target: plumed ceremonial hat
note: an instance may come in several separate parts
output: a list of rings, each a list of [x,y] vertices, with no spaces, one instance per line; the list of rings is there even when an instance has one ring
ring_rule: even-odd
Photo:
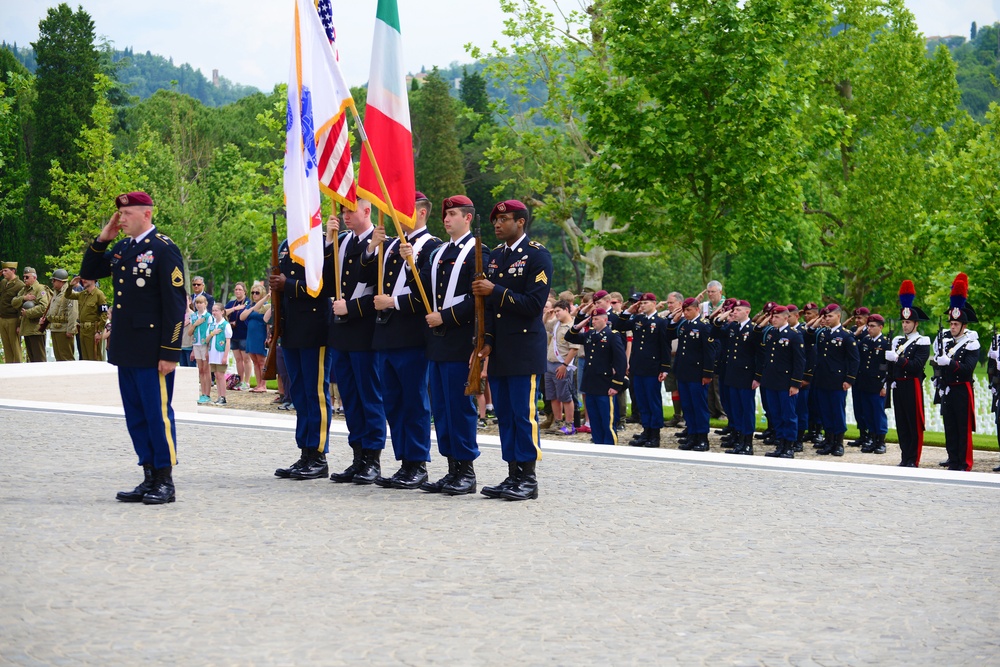
[[[527,206],[519,200],[506,200],[496,204],[493,208],[490,215],[490,221],[494,220],[499,214],[506,213],[512,213],[523,212],[526,214],[522,216],[515,215],[515,219],[519,217],[527,218]]]
[[[968,276],[964,273],[959,273],[953,282],[948,313],[949,321],[957,321],[963,323],[971,323],[978,322],[975,312],[967,301],[968,293]]]
[[[914,322],[925,321],[929,319],[928,315],[918,307],[914,306],[914,300],[916,295],[914,283],[910,280],[904,280],[901,284],[898,296],[901,308],[900,313],[901,320],[914,321]]]
[[[136,191],[119,195],[115,200],[116,208],[121,208],[135,206],[154,206],[153,201],[147,193],[140,191]]]

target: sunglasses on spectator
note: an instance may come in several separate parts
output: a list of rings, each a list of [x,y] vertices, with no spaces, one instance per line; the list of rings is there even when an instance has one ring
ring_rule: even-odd
[[[253,290],[252,289],[251,294],[257,295],[261,294],[261,292],[257,290]]]

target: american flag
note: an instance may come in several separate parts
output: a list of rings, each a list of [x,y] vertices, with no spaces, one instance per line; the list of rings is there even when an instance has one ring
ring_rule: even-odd
[[[324,129],[317,139],[319,181],[321,189],[337,201],[348,206],[352,211],[356,206],[357,193],[351,153],[349,132],[346,121],[346,113],[342,113],[332,125]],[[336,43],[336,30],[333,24],[333,16],[331,0],[319,0],[317,7],[318,14],[334,55],[335,60],[339,60]]]

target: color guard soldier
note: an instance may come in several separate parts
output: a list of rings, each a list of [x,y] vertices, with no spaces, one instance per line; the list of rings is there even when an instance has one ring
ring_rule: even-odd
[[[756,412],[754,380],[757,353],[760,343],[760,332],[756,331],[750,319],[751,303],[745,300],[734,300],[731,311],[725,313],[727,321],[721,322],[717,320],[713,322],[717,328],[717,338],[728,340],[724,347],[727,358],[725,365],[725,373],[722,379],[722,391],[729,394],[727,399],[730,434],[723,437],[731,446],[725,453],[753,456],[753,438],[756,422]]]
[[[67,298],[77,301],[79,313],[81,360],[103,361],[103,352],[100,342],[102,333],[108,317],[108,308],[105,294],[98,288],[97,281],[82,279],[78,276],[73,278],[70,284],[74,288],[82,283],[84,289],[80,292],[73,289],[67,290]]]
[[[42,285],[37,281],[37,273],[33,267],[25,267],[22,277],[24,285],[12,302],[12,306],[18,310],[20,317],[18,328],[18,333],[24,340],[29,362],[46,362],[44,329],[41,325],[41,320],[48,308],[50,301],[48,293]]]
[[[17,275],[18,262],[2,262],[2,279],[0,279],[0,339],[3,349],[5,363],[22,363],[21,337],[18,332],[20,313],[18,308],[12,305],[13,300],[23,288],[24,284]]]
[[[915,288],[911,280],[904,280],[900,288],[899,294],[902,335],[895,337],[885,354],[885,358],[889,365],[889,378],[898,439],[901,451],[901,460],[898,467],[919,467],[922,451],[924,428],[923,382],[925,375],[925,367],[930,354],[930,339],[918,332],[919,322],[928,320],[927,314],[914,305]]]
[[[661,382],[666,376],[670,361],[670,344],[666,337],[666,322],[656,314],[656,296],[652,293],[644,293],[639,302],[629,308],[619,319],[618,328],[622,331],[632,331],[632,343],[627,363],[639,408],[643,430],[629,445],[660,448],[660,435],[664,424],[663,417]],[[607,393],[599,397],[602,401]]]
[[[626,360],[624,346],[619,335],[608,325],[608,312],[603,308],[596,308],[584,321],[574,324],[566,336],[567,342],[583,344],[588,360],[582,381],[591,428],[591,439],[594,444],[616,445],[618,441],[614,420],[614,398],[624,387]],[[587,322],[592,327],[585,333],[580,330]]]
[[[487,326],[486,341],[482,354],[484,361],[489,358],[489,383],[498,420],[503,457],[508,463],[508,477],[499,485],[481,489],[484,495],[515,500],[537,499],[536,461],[541,458],[535,397],[539,377],[545,373],[547,335],[542,320],[542,313],[548,296],[552,273],[552,259],[547,248],[527,237],[530,221],[526,205],[516,199],[495,204],[490,216],[497,238],[502,241],[491,254],[485,278],[473,282],[473,294],[486,297]]]
[[[816,366],[813,383],[825,432],[825,445],[817,452],[821,455],[843,456],[843,438],[846,431],[846,394],[856,380],[859,362],[857,344],[853,334],[841,326],[841,307],[835,303],[827,305],[821,312],[818,324],[822,324],[823,328],[814,331],[816,350]]]
[[[323,294],[313,296],[309,294],[303,265],[294,261],[289,251],[289,241],[284,239],[278,249],[278,274],[269,276],[269,287],[273,299],[281,297],[279,354],[289,381],[284,388],[286,400],[294,404],[296,416],[295,442],[300,452],[299,459],[286,468],[277,468],[273,474],[278,478],[300,480],[325,478],[328,473],[329,429],[332,406],[330,391],[330,380],[332,357],[327,345],[331,315],[330,299]],[[327,243],[324,260],[328,262],[332,252],[330,242],[331,228],[328,221]]]
[[[78,323],[78,304],[67,295],[73,291],[69,288],[69,273],[64,269],[57,269],[52,273],[53,295],[44,320],[48,324],[47,329],[51,335],[54,356],[56,361],[75,361],[75,339]]]
[[[399,469],[392,477],[377,477],[375,483],[384,488],[416,489],[427,480],[426,464],[430,461],[430,434],[431,412],[427,386],[428,363],[425,348],[423,308],[415,309],[410,304],[421,299],[411,288],[409,263],[401,253],[401,241],[397,238],[386,238],[384,227],[380,225],[375,228],[369,250],[362,257],[367,282],[377,281],[379,255],[373,250],[381,245],[384,249],[383,294],[374,294],[373,303],[377,314],[372,343],[380,376],[384,409],[389,425],[395,458],[402,463]],[[425,224],[432,204],[424,194],[417,191],[414,229],[406,233],[402,243],[410,245],[412,258],[419,270],[433,250],[441,244],[441,240],[430,234]]]
[[[131,491],[118,492],[117,499],[123,502],[141,502],[145,504],[165,504],[176,500],[171,470],[176,464],[176,432],[171,404],[176,367],[179,359],[186,304],[182,256],[171,238],[157,232],[151,221],[153,204],[148,194],[140,191],[119,195],[114,203],[118,209],[84,253],[80,276],[91,281],[110,276],[115,292],[115,323],[108,346],[108,360],[117,367],[127,427],[144,473],[144,481]],[[127,237],[108,247],[123,230]]]
[[[423,314],[424,324],[421,328],[425,335],[430,399],[439,453],[448,460],[448,473],[434,482],[426,481],[419,486],[422,491],[452,495],[464,495],[476,492],[477,485],[474,464],[480,453],[476,439],[478,412],[475,398],[465,394],[469,371],[469,364],[475,341],[475,303],[471,287],[475,272],[476,237],[469,231],[475,212],[473,202],[465,196],[458,195],[442,200],[442,221],[450,239],[430,253],[420,269],[420,277],[433,309],[428,314],[414,284],[405,301],[400,300],[400,308]],[[486,266],[489,255],[482,246],[482,266]],[[400,247],[404,256],[410,252],[411,246],[407,244]]]
[[[708,435],[710,428],[708,398],[708,386],[713,380],[718,346],[709,323],[699,316],[700,310],[698,300],[688,297],[682,304],[682,311],[676,314],[667,329],[668,342],[677,339],[678,348],[670,371],[676,375],[681,400],[687,423],[687,437],[680,442],[680,450],[709,451]]]
[[[859,371],[853,390],[855,405],[860,407],[867,432],[860,449],[864,453],[884,454],[886,450],[885,445],[885,438],[887,431],[886,404],[888,368],[885,353],[889,350],[890,342],[883,334],[884,318],[878,314],[870,314],[866,319],[866,335],[859,340]]]
[[[951,337],[940,354],[933,360],[940,373],[941,401],[949,469],[970,471],[973,464],[973,450],[972,435],[975,411],[972,381],[979,354],[980,346],[977,333],[967,328],[968,324],[978,322],[973,308],[967,303],[968,281],[966,274],[960,272],[953,283],[948,314]]]
[[[356,211],[342,209],[344,224],[349,230],[340,236],[339,254],[335,263],[332,256],[324,265],[324,293],[333,296],[339,268],[342,286],[341,298],[333,303],[335,317],[330,328],[328,343],[333,361],[333,367],[342,400],[349,434],[348,440],[353,456],[352,463],[341,473],[331,473],[330,480],[339,483],[372,484],[381,475],[380,459],[386,440],[386,419],[382,402],[381,385],[375,353],[372,347],[376,316],[374,305],[375,281],[367,278],[362,266],[362,257],[368,248],[374,229],[371,219],[371,202],[358,198]],[[339,230],[339,220],[330,218],[334,234]]]
[[[794,445],[797,435],[796,398],[804,376],[805,360],[802,336],[788,324],[788,308],[777,304],[771,311],[771,331],[758,358],[757,377],[754,382],[754,389],[760,387],[767,397],[775,433],[775,450],[764,455],[769,457],[794,458]]]

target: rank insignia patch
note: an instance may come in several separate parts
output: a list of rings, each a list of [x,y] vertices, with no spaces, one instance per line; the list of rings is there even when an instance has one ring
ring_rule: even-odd
[[[548,284],[547,276],[545,275],[544,271],[541,271],[536,277],[535,282],[541,282],[544,284]]]
[[[183,286],[183,273],[179,267],[175,267],[171,275],[171,282],[172,286],[177,287]]]

